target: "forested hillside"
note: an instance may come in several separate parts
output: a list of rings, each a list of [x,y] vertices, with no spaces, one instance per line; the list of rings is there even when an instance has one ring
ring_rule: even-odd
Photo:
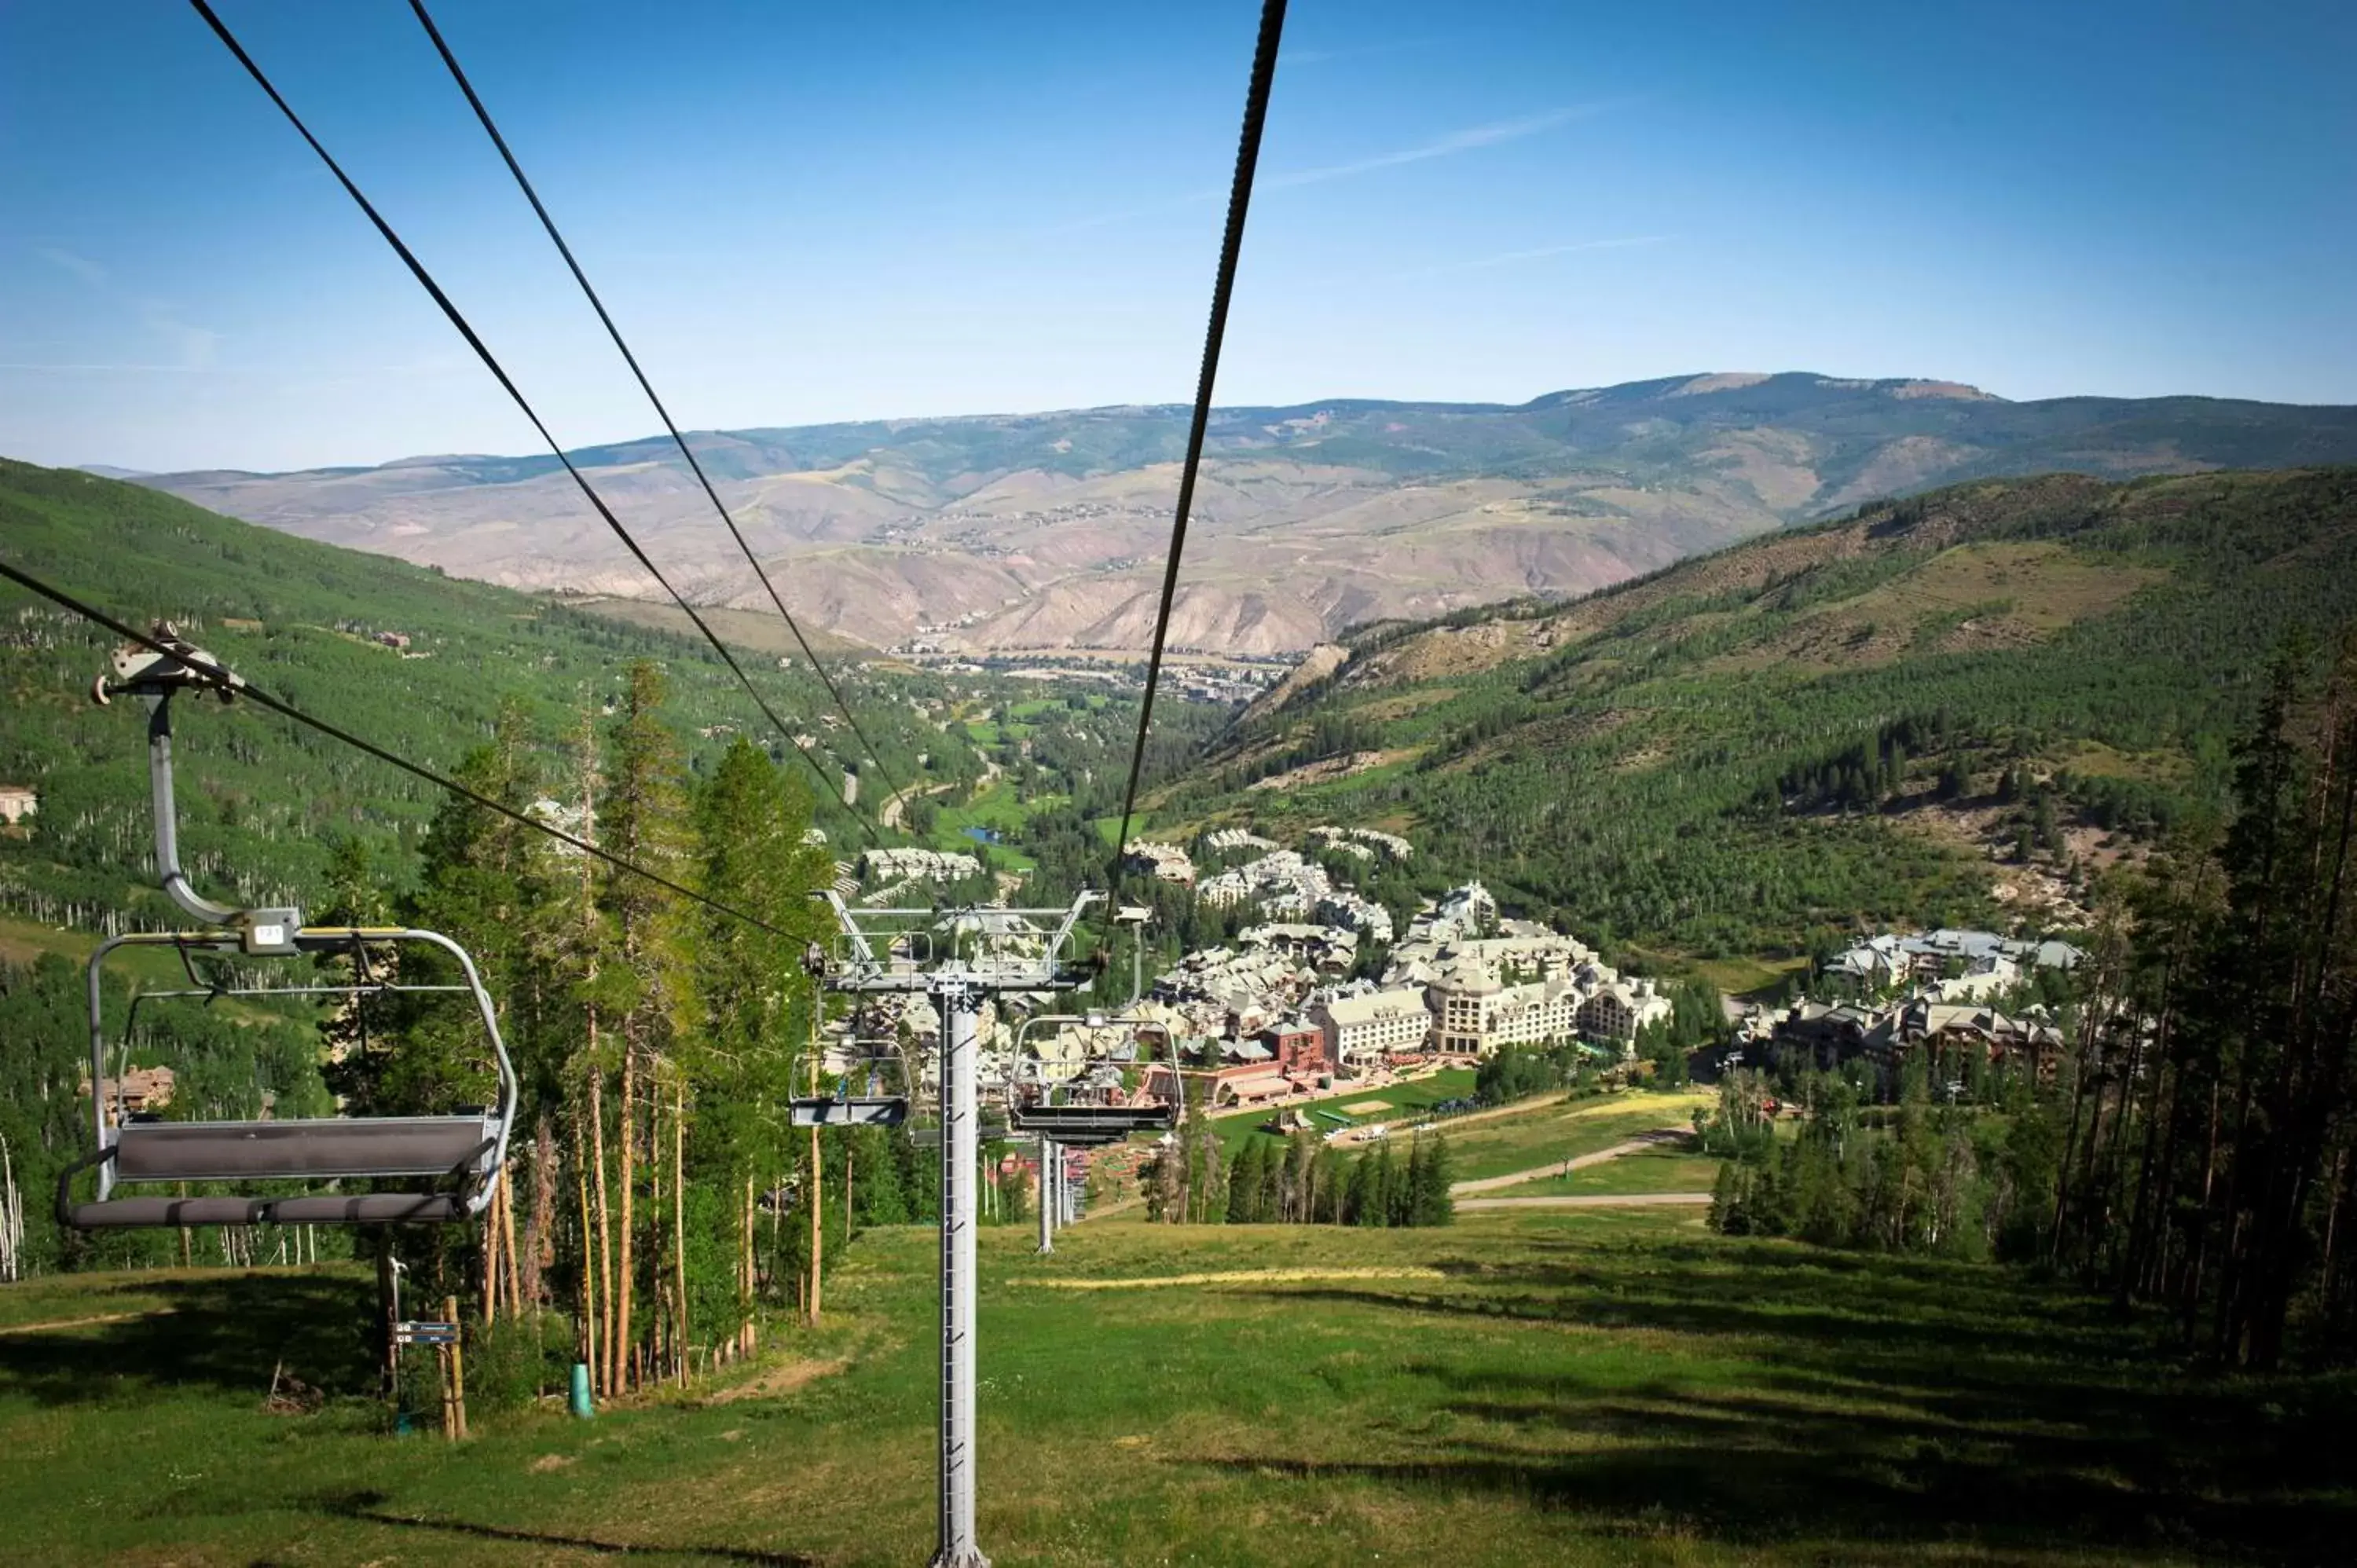
[[[782,712],[809,715],[818,779],[791,741],[758,734],[734,680],[692,646],[391,562],[283,538],[117,482],[12,465],[0,471],[0,535],[8,559],[135,622],[164,616],[274,693],[445,772],[518,812],[546,800],[586,808],[605,847],[770,923],[767,930],[721,917],[253,706],[184,700],[178,721],[184,856],[201,891],[296,903],[320,923],[415,922],[456,937],[477,956],[523,1083],[507,1181],[480,1237],[414,1243],[412,1283],[479,1293],[485,1322],[526,1302],[565,1298],[604,1390],[748,1347],[756,1303],[795,1294],[808,1229],[753,1228],[755,1205],[812,1189],[811,1153],[785,1137],[775,1107],[808,1078],[814,994],[798,962],[824,914],[810,895],[834,878],[834,854],[864,837],[833,791],[854,756],[835,744],[808,671],[757,671]],[[316,1240],[269,1225],[221,1232],[62,1234],[48,1208],[53,1181],[89,1144],[89,1070],[79,958],[103,929],[182,924],[154,889],[144,725],[135,704],[92,707],[87,691],[111,652],[107,635],[12,588],[0,610],[0,780],[38,790],[36,813],[0,835],[0,1131],[26,1224],[13,1271],[133,1262],[263,1262]],[[132,987],[191,983],[170,958],[124,955],[102,991],[119,1069],[170,1068],[167,1118],[249,1118],[274,1113],[443,1112],[489,1097],[490,1057],[450,997],[393,997],[328,1008],[303,999],[231,997],[127,1006]],[[928,1167],[906,1141],[866,1131],[829,1145],[827,1159],[860,1161],[856,1207],[831,1197],[841,1222],[904,1220],[931,1202]],[[983,767],[854,671],[845,676],[867,731],[902,778],[952,782]],[[353,978],[341,956],[317,968],[199,959],[197,983],[296,984]],[[806,843],[814,796],[827,802],[828,845]],[[582,1201],[558,1205],[560,1158]],[[537,1352],[507,1349],[532,1388]]]
[[[1368,823],[1411,833],[1435,875],[1478,871],[1507,901],[1606,939],[1710,958],[1799,952],[1864,923],[2007,919],[2069,925],[2087,873],[2226,798],[2231,737],[2248,725],[2271,652],[2302,628],[2322,644],[2357,616],[2357,469],[2335,468],[2105,482],[2071,476],[1970,484],[1750,542],[1563,607],[1529,602],[1357,633],[1334,672],[1241,722],[1201,768],[1157,798],[1157,822]]]
[[[0,536],[12,561],[138,625],[163,617],[270,691],[405,756],[446,771],[488,736],[501,705],[513,703],[535,733],[553,745],[612,707],[630,657],[659,658],[673,676],[665,718],[687,738],[691,768],[708,768],[733,734],[745,733],[802,776],[834,843],[856,845],[860,832],[839,805],[842,771],[866,761],[808,669],[748,660],[748,669],[779,714],[807,726],[823,779],[796,761],[716,658],[700,644],[568,610],[548,601],[249,526],[135,485],[0,460]],[[98,929],[123,914],[166,910],[148,883],[150,825],[143,722],[135,712],[94,709],[87,694],[113,649],[110,636],[9,585],[0,585],[0,781],[38,790],[38,814],[24,828],[0,835],[0,916]],[[200,883],[247,897],[303,900],[322,885],[335,844],[346,837],[374,849],[388,875],[403,879],[438,798],[430,787],[259,709],[188,705],[178,728],[184,855]],[[842,676],[892,775],[909,782],[931,734],[858,670]],[[971,753],[933,746],[944,778],[977,773]],[[376,641],[378,633],[408,639],[401,650]]]

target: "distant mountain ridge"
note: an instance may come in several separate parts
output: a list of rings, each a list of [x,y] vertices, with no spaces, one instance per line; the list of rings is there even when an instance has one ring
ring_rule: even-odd
[[[1548,394],[1517,405],[1349,400],[1216,410],[1172,636],[1179,645],[1254,654],[1303,650],[1357,622],[1427,617],[1518,595],[1576,596],[1785,524],[1960,480],[2061,470],[2108,478],[2357,461],[2357,410],[2190,397],[2008,401],[1953,381],[1715,371]],[[1186,409],[1154,405],[694,433],[689,439],[798,616],[813,627],[882,647],[926,637],[950,648],[1143,647],[1185,438]],[[653,596],[657,592],[588,511],[553,457],[457,455],[276,475],[222,470],[139,476],[137,481],[263,525],[522,588]],[[571,455],[678,584],[705,603],[757,607],[767,603],[666,438],[588,446]]]

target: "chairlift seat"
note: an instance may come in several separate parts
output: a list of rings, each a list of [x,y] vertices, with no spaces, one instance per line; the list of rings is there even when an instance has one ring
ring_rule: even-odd
[[[68,1209],[69,1223],[80,1230],[215,1225],[447,1223],[468,1218],[463,1198],[448,1193],[380,1193],[274,1198],[222,1197],[138,1197],[71,1204]]]
[[[148,651],[117,653],[114,681],[101,679],[92,694],[102,706],[114,694],[138,695],[147,707],[156,869],[166,896],[209,930],[123,932],[98,944],[86,963],[92,1141],[88,1154],[62,1168],[58,1178],[57,1212],[63,1224],[79,1229],[225,1224],[456,1222],[479,1216],[497,1189],[520,1089],[490,996],[466,949],[438,932],[398,927],[307,927],[292,907],[240,908],[200,897],[190,886],[178,856],[169,708],[177,692],[206,688],[228,699],[243,682],[163,624]],[[343,996],[356,1008],[366,995],[403,992],[457,993],[470,1000],[497,1079],[497,1104],[445,1114],[231,1122],[108,1121],[109,1042],[102,971],[109,955],[125,946],[171,949],[188,974],[188,989],[135,992],[126,1040],[145,997]],[[231,983],[199,975],[191,954],[233,952],[276,959],[346,952],[356,969],[349,983]],[[118,1184],[291,1182],[312,1185],[350,1179],[415,1179],[427,1190],[388,1193],[326,1192],[115,1197]],[[459,970],[460,979],[412,983],[371,965],[367,948],[400,942],[436,949]],[[72,1202],[73,1177],[95,1167],[94,1200]]]
[[[1016,1106],[1010,1112],[1015,1131],[1042,1134],[1060,1142],[1076,1143],[1086,1141],[1117,1142],[1134,1133],[1168,1131],[1174,1125],[1175,1114],[1169,1106],[1116,1107],[1077,1105]]]
[[[371,941],[413,941],[439,948],[459,961],[464,983],[404,986],[397,981],[366,980],[351,986],[239,987],[229,994],[313,994],[388,991],[455,992],[472,999],[500,1081],[498,1103],[431,1115],[296,1118],[253,1121],[172,1122],[138,1114],[110,1126],[102,1101],[94,1100],[95,1149],[60,1172],[56,1211],[62,1225],[80,1230],[218,1225],[457,1223],[478,1218],[497,1189],[517,1090],[491,1003],[465,950],[436,933],[404,929],[304,929],[295,940],[305,951]],[[102,943],[91,958],[91,1081],[105,1078],[106,1048],[96,976],[108,953],[123,946],[169,946],[185,951],[199,939],[186,933],[127,933]],[[220,1183],[239,1188],[284,1182],[315,1189],[281,1195],[250,1191],[185,1196],[118,1195],[124,1184]],[[369,1180],[414,1184],[412,1190],[383,1192],[316,1190],[323,1184]],[[76,1174],[96,1167],[98,1188],[91,1201],[75,1202],[70,1191]],[[141,993],[165,996],[199,994],[193,991]]]
[[[500,1118],[486,1112],[433,1116],[203,1122],[131,1122],[114,1130],[113,1144],[92,1161],[112,1166],[113,1183],[420,1177],[455,1179],[460,1190],[286,1196],[113,1197],[80,1203],[67,1201],[61,1186],[59,1213],[67,1224],[81,1230],[210,1225],[447,1223],[470,1218],[470,1195],[481,1192],[496,1169],[503,1129]]]
[[[910,1102],[905,1096],[857,1096],[845,1098],[824,1097],[795,1099],[791,1105],[791,1124],[799,1127],[862,1126],[898,1127],[907,1120]]]

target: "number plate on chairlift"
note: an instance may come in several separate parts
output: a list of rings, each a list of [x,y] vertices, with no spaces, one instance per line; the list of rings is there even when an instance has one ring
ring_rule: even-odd
[[[855,1126],[897,1126],[905,1122],[909,1108],[909,1100],[899,1097],[856,1097],[843,1099],[824,1097],[794,1100],[791,1107],[791,1124],[799,1127]]]

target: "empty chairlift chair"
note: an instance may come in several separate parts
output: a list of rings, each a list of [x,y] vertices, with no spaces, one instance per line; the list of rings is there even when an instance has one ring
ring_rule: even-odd
[[[496,1190],[519,1089],[492,1004],[471,958],[458,944],[433,931],[403,928],[306,927],[294,908],[232,908],[197,896],[178,865],[171,763],[169,701],[180,690],[211,691],[229,702],[242,682],[214,659],[158,628],[172,655],[135,649],[116,654],[114,680],[101,679],[93,693],[102,704],[117,694],[136,694],[147,704],[158,867],[164,889],[185,912],[209,924],[206,931],[129,933],[102,942],[88,962],[88,997],[95,1148],[59,1176],[57,1210],[61,1223],[76,1229],[261,1223],[392,1223],[466,1221],[481,1212]],[[104,1093],[110,1049],[102,1008],[102,967],[116,950],[167,947],[179,953],[192,988],[145,996],[369,995],[427,992],[463,995],[479,1022],[497,1084],[495,1104],[445,1114],[271,1119],[245,1122],[172,1122],[110,1114]],[[355,983],[231,987],[205,984],[192,960],[199,953],[238,954],[250,958],[302,958],[335,951],[354,956]],[[154,1184],[319,1185],[344,1181],[400,1181],[412,1185],[401,1191],[120,1197],[118,1187]],[[439,950],[455,963],[459,983],[405,983],[394,967],[380,975],[369,954],[404,948]],[[97,1172],[94,1199],[73,1200],[72,1179],[91,1167]]]
[[[1120,1144],[1137,1132],[1167,1132],[1175,1125],[1176,1111],[1171,1103],[1134,1106],[1050,1103],[1053,1089],[1042,1079],[1040,1100],[1030,1104],[1010,1103],[1008,1114],[1012,1131],[1039,1136],[1055,1144],[1077,1147]],[[1150,1021],[1134,1014],[1112,1015],[1093,1013],[1085,1015],[1040,1015],[1026,1021],[1017,1033],[1014,1054],[1019,1063],[1025,1044],[1032,1029],[1042,1025],[1080,1025],[1092,1031],[1146,1024]],[[1174,1087],[1180,1080],[1174,1046],[1170,1069]]]
[[[1121,1143],[1137,1132],[1169,1132],[1178,1120],[1176,1102],[1184,1097],[1175,1039],[1165,1027],[1142,1015],[1144,929],[1150,918],[1149,908],[1127,906],[1118,908],[1114,922],[1130,932],[1133,961],[1133,988],[1127,1007],[1120,1014],[1040,1015],[1026,1021],[1017,1033],[1014,1054],[1019,1064],[1029,1032],[1040,1024],[1080,1025],[1092,1031],[1125,1026],[1133,1030],[1133,1038],[1143,1038],[1144,1026],[1161,1029],[1170,1050],[1171,1102],[1144,1106],[1057,1105],[1050,1102],[1053,1089],[1042,1080],[1040,1101],[1028,1105],[1010,1104],[1009,1116],[1013,1131],[1037,1135],[1049,1143],[1077,1147],[1100,1146]]]

